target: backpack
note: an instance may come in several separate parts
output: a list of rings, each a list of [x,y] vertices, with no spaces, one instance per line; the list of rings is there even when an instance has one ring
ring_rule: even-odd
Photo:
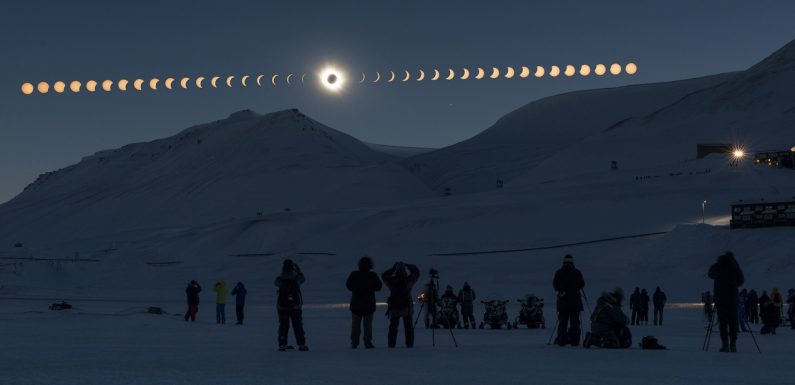
[[[411,296],[408,285],[408,278],[400,275],[395,275],[390,278],[389,286],[391,290],[391,294],[389,298],[389,308],[397,310],[409,307],[411,300]]]
[[[664,346],[659,344],[657,339],[652,336],[644,336],[639,344],[641,349],[648,350],[665,350],[668,349]]]
[[[299,307],[302,303],[300,288],[299,284],[297,283],[295,279],[283,280],[279,289],[277,303],[279,308],[284,309],[294,309]]]

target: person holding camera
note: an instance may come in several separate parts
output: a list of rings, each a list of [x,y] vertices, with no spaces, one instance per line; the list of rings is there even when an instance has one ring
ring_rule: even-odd
[[[185,314],[184,318],[186,322],[190,319],[191,322],[195,322],[198,310],[199,300],[199,293],[203,290],[199,284],[196,280],[191,280],[186,289],[186,295],[187,299],[188,309]]]
[[[403,320],[405,335],[405,343],[408,348],[413,347],[414,341],[414,333],[412,321],[413,307],[413,301],[411,295],[412,288],[419,278],[420,274],[420,270],[416,265],[397,262],[389,269],[382,273],[382,280],[390,290],[390,295],[388,299],[388,305],[387,314],[389,318],[388,347],[395,348],[399,322]]]
[[[564,258],[562,267],[556,272],[553,281],[553,287],[558,292],[557,302],[558,324],[556,344],[563,346],[570,344],[578,347],[581,333],[580,326],[580,313],[583,309],[583,305],[581,297],[581,292],[585,285],[583,277],[580,271],[575,268],[572,255],[567,254]]]
[[[431,328],[437,328],[436,318],[440,299],[436,283],[437,278],[438,280],[438,271],[432,268],[428,271],[430,276],[428,282],[425,286],[425,316],[424,321],[426,329]]]
[[[305,281],[305,277],[298,265],[294,263],[291,259],[285,259],[283,263],[281,274],[275,279],[274,284],[279,288],[277,299],[277,309],[279,321],[278,340],[279,350],[284,351],[291,348],[287,343],[290,323],[292,323],[296,340],[300,351],[308,351],[305,339],[305,333],[303,328],[302,313],[302,298],[300,287]]]
[[[710,267],[708,271],[708,277],[714,280],[714,301],[718,317],[721,342],[720,352],[736,352],[736,343],[739,319],[738,318],[738,303],[739,299],[738,288],[744,284],[744,275],[734,255],[731,251],[727,251],[718,257],[717,262]]]
[[[352,292],[350,304],[350,309],[352,316],[351,347],[355,350],[359,344],[362,325],[364,323],[364,344],[366,349],[374,348],[372,341],[372,329],[373,315],[376,309],[375,292],[380,291],[382,287],[382,282],[376,273],[372,271],[374,264],[372,258],[365,256],[358,261],[358,270],[351,272],[346,283],[346,288]]]

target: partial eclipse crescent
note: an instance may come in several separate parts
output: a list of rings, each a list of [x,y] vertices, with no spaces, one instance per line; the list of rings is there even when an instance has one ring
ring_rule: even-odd
[[[500,76],[500,72],[498,68],[494,67],[492,68],[492,72],[490,76],[491,79],[496,79]]]
[[[477,73],[475,77],[475,79],[479,80],[484,78],[485,76],[485,72],[483,68],[478,68]]]
[[[127,90],[128,80],[124,79],[122,79],[118,81],[117,86],[121,91],[125,91]],[[73,90],[74,92],[74,89]]]
[[[234,76],[228,76],[226,80],[226,83],[229,88],[233,87],[232,86],[231,81],[236,77]]]
[[[407,70],[405,70],[405,76],[402,80],[402,82],[406,82],[410,80],[410,72]]]
[[[304,72],[301,76],[301,82],[302,86],[304,84],[304,80],[306,75]]]
[[[515,71],[513,67],[507,67],[505,75],[504,75],[506,79],[510,79],[511,78],[515,75]]]
[[[527,78],[530,74],[530,70],[527,66],[523,66],[522,69],[522,70],[519,76],[522,78]]]
[[[241,78],[241,82],[243,86],[243,87],[247,87],[247,82],[250,77],[249,75],[245,75]]]
[[[552,65],[549,71],[549,75],[552,77],[557,77],[560,73],[560,69],[558,66]]]
[[[565,76],[569,77],[573,76],[576,72],[576,70],[574,66],[572,65],[567,65],[564,72]]]
[[[430,79],[433,81],[438,80],[440,76],[440,72],[436,69],[434,69],[434,76]]]
[[[280,75],[276,74],[272,76],[271,81],[272,85],[276,86],[276,78]]]
[[[395,80],[396,74],[395,75],[394,71],[390,71],[390,79],[389,77],[388,82],[393,82]]]
[[[183,77],[180,82],[180,86],[184,89],[187,89],[187,82],[191,79],[187,77]],[[125,90],[126,88],[126,80],[125,82]]]
[[[292,73],[290,74],[288,74],[286,78],[286,83],[289,85],[291,85],[291,81],[290,81],[292,76],[295,76]]]
[[[220,78],[219,76],[215,76],[211,78],[211,85],[213,88],[217,88],[217,82]]]
[[[451,68],[449,68],[449,73],[445,80],[452,80],[455,76],[455,71]]]
[[[142,86],[144,82],[144,80],[142,79],[136,79],[133,84],[135,89],[138,91],[142,91]]]
[[[379,82],[381,77],[380,72],[376,72],[376,77],[374,81],[373,79],[373,83],[377,83]]]
[[[544,76],[545,75],[545,71],[544,67],[538,65],[534,74],[535,77],[540,78]]]
[[[461,80],[465,80],[469,78],[470,74],[470,72],[466,67],[465,69],[464,67],[462,76],[460,78]]]
[[[419,70],[420,74],[419,77],[415,80],[418,81],[423,81],[425,77],[425,72],[421,69]]]
[[[176,80],[173,78],[167,78],[165,81],[165,85],[167,89],[171,90],[173,85],[173,82]]]
[[[198,77],[197,79],[196,77],[195,83],[196,87],[200,89],[202,88],[202,83],[205,79],[205,77]]]
[[[366,75],[363,71],[362,73],[362,77],[359,83],[363,83],[366,79]]]

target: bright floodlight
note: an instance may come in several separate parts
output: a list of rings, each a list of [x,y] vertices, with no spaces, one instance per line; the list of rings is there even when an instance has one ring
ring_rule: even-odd
[[[734,158],[739,158],[737,159],[744,157],[745,153],[744,150],[740,149],[735,149],[732,154]]]
[[[319,75],[319,79],[322,85],[328,90],[332,92],[337,92],[341,90],[343,85],[345,81],[342,71],[330,66],[325,68],[321,71]]]

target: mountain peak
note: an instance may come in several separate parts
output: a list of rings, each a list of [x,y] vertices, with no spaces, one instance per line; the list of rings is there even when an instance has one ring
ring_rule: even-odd
[[[772,72],[785,70],[795,68],[795,40],[793,40],[788,43],[749,69],[750,72],[757,72],[761,71]]]

